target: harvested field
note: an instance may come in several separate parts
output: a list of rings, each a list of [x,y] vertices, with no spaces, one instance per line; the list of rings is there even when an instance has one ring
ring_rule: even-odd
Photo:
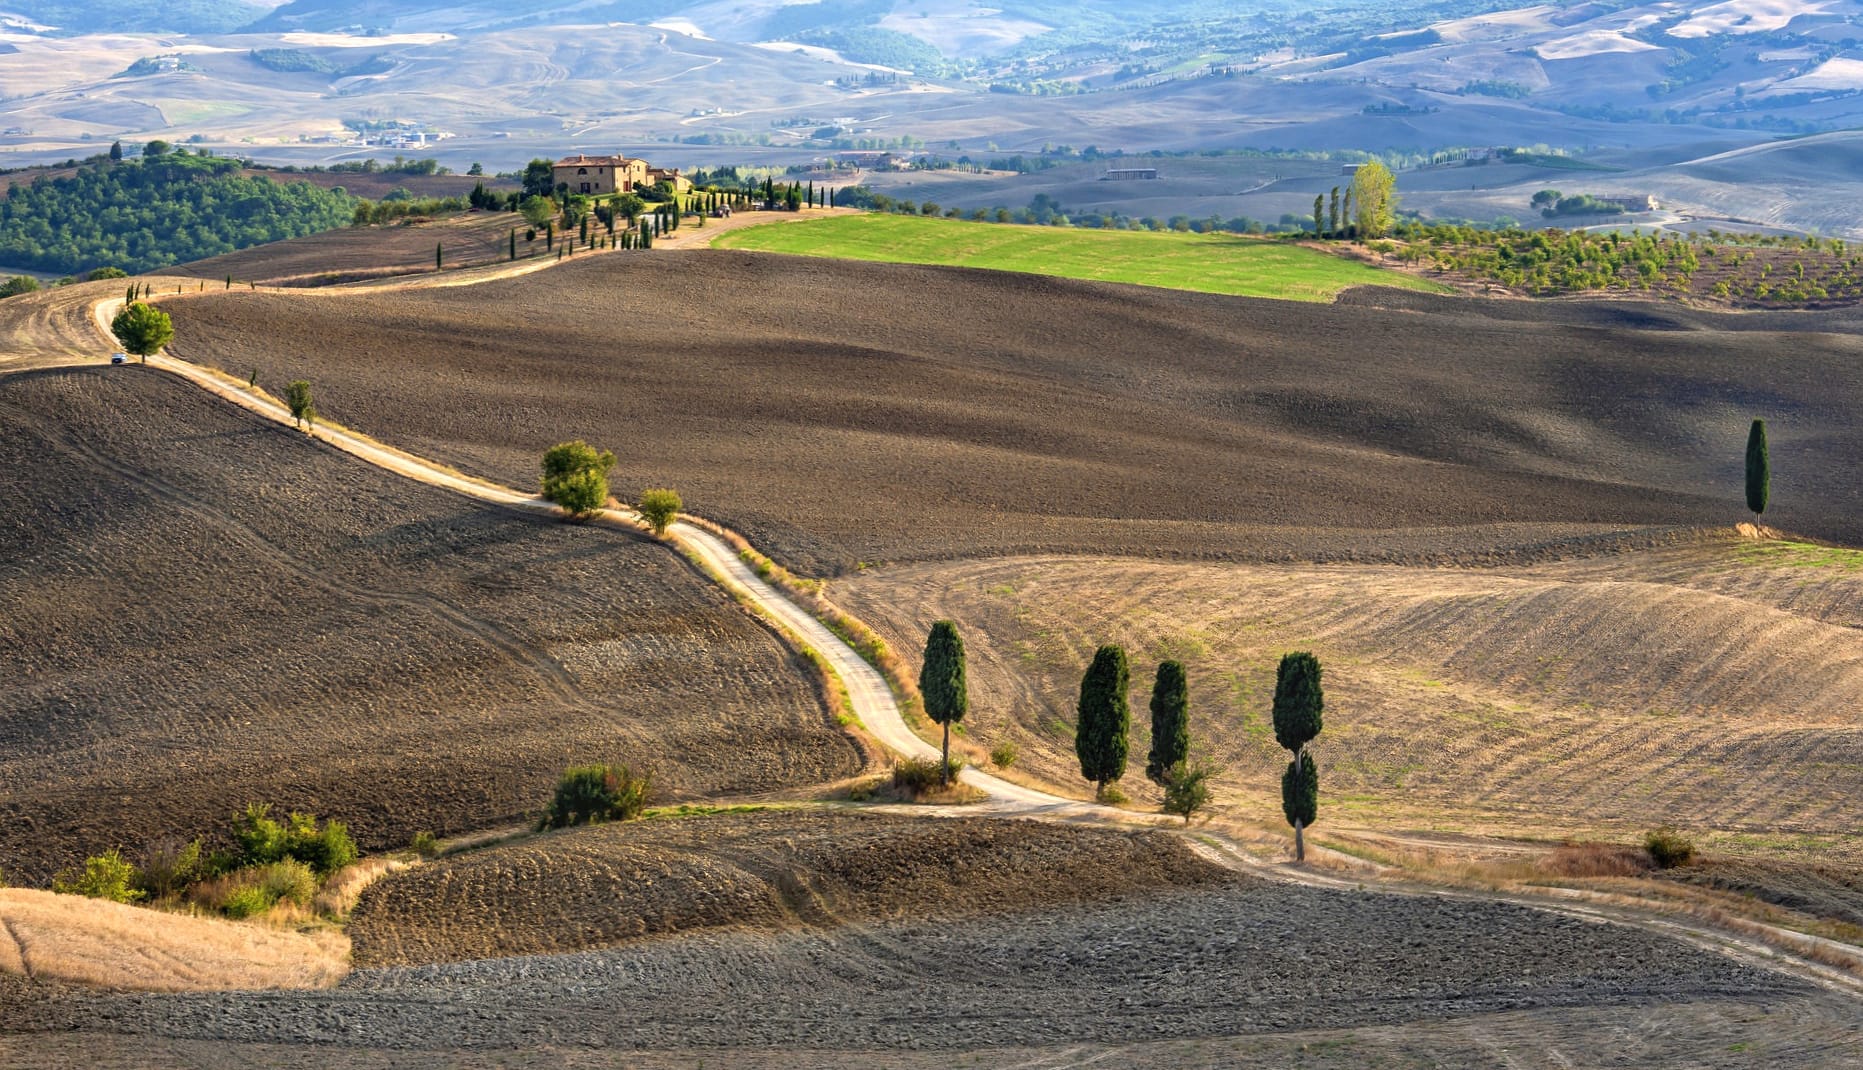
[[[1019,820],[893,816],[862,812],[768,811],[759,813],[672,818],[567,830],[422,866],[379,881],[367,891],[350,924],[357,966],[399,966],[602,948],[668,934],[730,928],[776,931],[906,917],[924,920],[1062,907],[1123,895],[1236,884],[1241,879],[1193,855],[1169,833],[1104,831]]]
[[[221,283],[231,274],[237,286],[255,282],[265,285],[310,287],[392,276],[433,272],[436,244],[444,246],[447,269],[508,261],[510,230],[515,227],[520,258],[544,255],[545,240],[541,235],[533,242],[525,242],[526,223],[519,215],[503,212],[474,212],[433,219],[376,226],[340,228],[293,240],[267,244],[161,271],[163,275],[191,277]]]
[[[1660,936],[1504,904],[1246,882],[958,921],[909,919],[785,932],[714,931],[577,954],[355,972],[331,992],[123,996],[38,987],[0,994],[0,1036],[64,1053],[67,1032],[145,1053],[181,1053],[208,1065],[402,1061],[593,1065],[644,1053],[644,1065],[926,1066],[920,1051],[1002,1065],[1027,1048],[1065,1065],[1093,1055],[1120,1065],[1270,1064],[1276,1054],[1328,1066],[1366,1066],[1365,1053],[1392,1053],[1394,1065],[1494,1066],[1498,1049],[1520,1052],[1521,1065],[1723,1065],[1730,1041],[1759,1046],[1770,1065],[1833,1066],[1859,1055],[1852,1001]]]
[[[1856,433],[1858,343],[1843,315],[1718,316],[1650,306],[1548,305],[1349,291],[1341,305],[1312,306],[956,269],[855,263],[718,251],[595,258],[483,286],[312,299],[271,293],[211,293],[174,302],[179,354],[242,374],[258,363],[268,384],[306,375],[331,416],[405,447],[509,483],[528,483],[541,450],[569,436],[597,442],[621,456],[617,491],[675,485],[693,511],[736,526],[784,563],[818,575],[872,563],[1026,552],[1102,552],[1276,560],[1478,561],[1539,556],[1547,546],[1648,525],[1722,525],[1742,517],[1741,456],[1751,416],[1772,418],[1774,525],[1829,539],[1863,543],[1863,437]]]
[[[421,828],[446,833],[514,820],[542,807],[564,765],[600,758],[648,767],[665,799],[767,792],[849,776],[864,756],[823,705],[812,669],[674,553],[639,536],[498,510],[388,475],[218,401],[168,375],[138,365],[28,372],[0,378],[0,676],[0,861],[13,881],[39,882],[90,853],[216,830],[250,800],[345,819],[365,850],[402,846]]]
[[[1071,743],[1080,676],[1100,642],[1122,642],[1132,655],[1134,738],[1126,791],[1141,800],[1158,797],[1141,773],[1149,742],[1146,706],[1158,660],[1179,658],[1188,669],[1195,745],[1226,770],[1218,795],[1244,815],[1279,821],[1278,775],[1288,760],[1274,740],[1269,716],[1278,657],[1287,650],[1312,649],[1325,665],[1327,720],[1316,749],[1324,782],[1320,833],[1331,825],[1450,829],[1537,837],[1600,836],[1625,841],[1664,821],[1702,835],[1715,851],[1862,860],[1863,633],[1855,626],[1863,576],[1844,564],[1786,564],[1792,554],[1726,536],[1672,547],[1514,569],[1211,565],[1041,557],[882,569],[835,582],[829,594],[880,631],[914,666],[932,620],[954,618],[965,632],[972,696],[966,739],[983,749],[1013,739],[1032,773],[1085,792]]]

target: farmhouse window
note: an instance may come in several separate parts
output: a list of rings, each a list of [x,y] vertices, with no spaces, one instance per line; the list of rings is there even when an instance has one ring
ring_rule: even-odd
[[[578,168],[578,175],[586,175],[588,172],[586,167]]]

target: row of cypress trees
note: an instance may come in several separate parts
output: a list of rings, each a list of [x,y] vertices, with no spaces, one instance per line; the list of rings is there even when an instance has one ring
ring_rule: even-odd
[[[1278,668],[1272,715],[1277,741],[1293,755],[1282,780],[1283,814],[1295,831],[1297,859],[1304,860],[1304,830],[1316,820],[1319,783],[1317,764],[1307,747],[1322,729],[1324,702],[1320,662],[1309,652],[1285,654]],[[1083,676],[1077,709],[1075,748],[1083,778],[1095,783],[1101,800],[1112,798],[1108,788],[1125,775],[1129,756],[1129,662],[1123,646],[1101,645]],[[1150,697],[1151,745],[1145,765],[1146,776],[1166,790],[1166,810],[1188,818],[1209,801],[1207,781],[1216,773],[1209,766],[1189,766],[1188,682],[1183,663],[1168,659],[1159,664]],[[931,626],[919,682],[926,714],[943,728],[941,782],[948,784],[951,773],[949,746],[951,726],[963,719],[969,708],[963,641],[954,622],[942,619]]]

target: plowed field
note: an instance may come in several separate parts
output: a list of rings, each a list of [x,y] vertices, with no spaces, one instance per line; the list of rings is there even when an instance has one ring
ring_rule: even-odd
[[[665,798],[762,792],[834,779],[858,770],[863,757],[824,708],[809,667],[674,553],[625,532],[567,525],[490,508],[377,471],[148,368],[130,366],[18,373],[0,379],[0,702],[0,863],[11,881],[42,882],[57,868],[116,845],[133,851],[160,835],[213,832],[250,800],[343,818],[367,850],[404,845],[415,830],[469,830],[541,809],[563,765],[599,758],[650,767]]]
[[[307,376],[331,417],[482,475],[527,485],[543,448],[579,436],[618,452],[617,490],[675,485],[693,510],[740,527],[787,564],[829,574],[867,563],[1025,552],[1079,551],[1263,559],[1471,560],[1630,527],[1727,524],[1742,517],[1741,458],[1750,417],[1772,419],[1776,526],[1863,543],[1863,441],[1852,420],[1863,393],[1849,322],[1839,317],[1721,317],[1646,306],[1543,306],[1393,295],[1314,306],[944,268],[852,263],[720,251],[596,257],[547,272],[480,286],[322,298],[236,291],[175,300],[179,354],[273,383]]]

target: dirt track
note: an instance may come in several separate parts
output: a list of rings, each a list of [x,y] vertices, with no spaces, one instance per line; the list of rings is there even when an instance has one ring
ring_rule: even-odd
[[[708,251],[590,259],[541,275],[462,290],[401,292],[308,303],[266,294],[210,294],[176,303],[180,355],[277,380],[308,375],[336,419],[506,483],[528,478],[538,451],[569,435],[601,442],[622,456],[619,490],[673,484],[695,510],[732,524],[792,566],[834,572],[865,562],[1041,550],[1299,559],[1464,559],[1641,525],[1722,524],[1740,518],[1740,457],[1750,416],[1773,417],[1777,525],[1862,543],[1863,490],[1846,476],[1863,458],[1850,418],[1863,392],[1854,337],[1815,330],[1848,326],[1838,319],[1722,319],[1661,309],[1534,306],[1525,312],[1466,301],[1419,311],[1293,305],[1007,275]]]
[[[480,828],[540,808],[559,769],[576,761],[613,757],[651,767],[668,798],[750,793],[835,779],[857,770],[863,758],[813,693],[810,669],[672,553],[621,531],[574,528],[478,505],[368,468],[218,402],[164,374],[137,366],[20,373],[0,380],[0,627],[11,685],[0,696],[0,856],[13,880],[42,882],[54,869],[117,844],[132,850],[160,835],[212,832],[249,800],[343,817],[368,849],[404,845],[413,831]]]

